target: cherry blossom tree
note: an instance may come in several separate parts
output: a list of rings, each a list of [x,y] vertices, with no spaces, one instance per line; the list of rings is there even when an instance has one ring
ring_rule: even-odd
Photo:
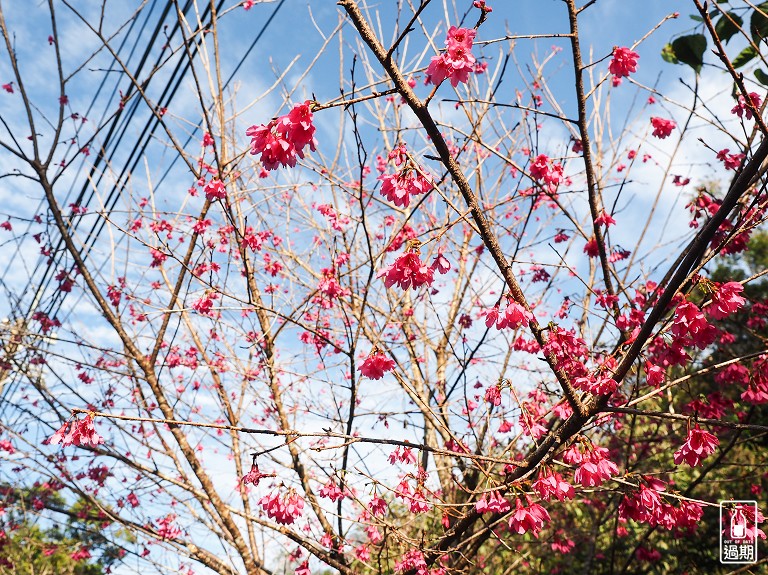
[[[761,498],[768,481],[765,442],[768,385],[765,270],[765,91],[759,74],[768,10],[746,3],[691,4],[694,30],[682,30],[676,12],[641,31],[621,31],[620,44],[599,53],[580,25],[604,18],[601,3],[563,0],[547,34],[505,32],[510,6],[481,0],[400,2],[386,8],[362,1],[340,0],[331,19],[324,3],[293,33],[321,38],[311,59],[283,60],[284,46],[271,45],[276,61],[261,60],[254,77],[240,71],[261,33],[238,62],[232,52],[243,21],[261,13],[264,31],[280,19],[283,2],[174,2],[131,6],[51,0],[25,13],[0,4],[4,57],[0,143],[7,186],[0,227],[9,317],[2,327],[0,473],[6,505],[31,504],[30,486],[47,491],[31,509],[50,522],[76,501],[83,526],[120,550],[121,569],[232,574],[392,572],[413,575],[494,572],[681,572],[695,565],[718,565],[719,500]],[[661,57],[643,50],[655,37],[677,34],[661,53],[678,84],[657,81]],[[763,553],[762,511],[747,517]],[[755,80],[737,70],[753,65]]]

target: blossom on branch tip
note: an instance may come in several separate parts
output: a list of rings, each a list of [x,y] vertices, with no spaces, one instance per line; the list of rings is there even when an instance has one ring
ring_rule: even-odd
[[[544,525],[550,521],[550,517],[547,511],[541,505],[528,501],[529,505],[526,509],[523,505],[521,501],[518,497],[516,500],[516,509],[509,520],[509,527],[510,531],[521,535],[527,532],[530,532],[537,538]]]
[[[676,124],[674,121],[658,117],[651,117],[650,121],[654,129],[653,128],[652,136],[663,139],[669,136],[674,128],[676,128]]]
[[[54,445],[60,443],[64,446],[72,445],[79,446],[84,446],[91,445],[96,446],[104,443],[104,439],[96,432],[93,419],[93,415],[88,414],[85,418],[71,422],[67,422],[46,441],[47,444]]]
[[[292,524],[296,519],[302,515],[304,506],[304,501],[295,490],[292,489],[281,495],[278,491],[265,495],[259,500],[259,504],[270,518],[274,519],[278,524],[287,525]]]
[[[712,434],[706,431],[700,429],[698,424],[689,430],[686,441],[674,454],[674,461],[676,465],[680,465],[683,461],[692,467],[699,465],[703,459],[712,454],[719,444],[719,440]]]
[[[385,373],[393,370],[395,366],[395,362],[377,350],[374,350],[363,362],[358,368],[362,375],[371,379],[377,380],[382,378]]]
[[[316,143],[314,138],[315,130],[311,108],[312,102],[308,100],[301,104],[296,104],[289,113],[271,121],[266,125],[252,126],[246,130],[246,135],[252,138],[250,146],[250,154],[255,155],[261,154],[260,159],[265,169],[270,171],[282,166],[295,166],[298,158],[304,159],[304,149],[307,145],[314,152]]]
[[[448,32],[446,40],[446,50],[439,55],[432,57],[426,72],[426,82],[438,86],[447,78],[455,88],[459,83],[468,83],[470,72],[475,72],[476,66],[476,60],[472,52],[473,41],[477,30],[451,26]]]
[[[394,263],[383,269],[377,274],[377,278],[384,278],[385,287],[389,288],[396,285],[405,291],[410,288],[417,289],[424,285],[431,286],[434,280],[434,269],[420,259],[418,248],[408,248],[408,251],[397,258]]]
[[[713,319],[720,320],[725,318],[741,309],[746,302],[745,298],[740,295],[744,289],[742,284],[738,282],[732,281],[721,285],[712,293],[712,300],[710,304],[704,308],[707,314]]]
[[[617,47],[613,48],[613,57],[609,65],[609,72],[614,75],[614,80],[629,76],[632,73],[636,72],[637,68],[637,62],[639,58],[639,54],[626,47]]]

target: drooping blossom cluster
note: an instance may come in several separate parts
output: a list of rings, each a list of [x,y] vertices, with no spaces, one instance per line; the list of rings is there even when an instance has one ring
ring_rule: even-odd
[[[72,445],[79,446],[86,446],[91,445],[96,446],[104,443],[104,439],[96,432],[94,424],[93,415],[89,414],[85,417],[71,422],[68,421],[47,440],[47,444],[54,445],[61,443],[64,446]]]
[[[742,153],[730,154],[730,149],[726,148],[719,151],[716,155],[717,159],[722,162],[726,170],[737,170],[746,156]]]
[[[527,508],[518,497],[515,502],[516,509],[509,519],[509,530],[520,535],[529,532],[535,537],[538,538],[539,533],[550,520],[549,514],[541,505],[531,502],[530,498],[526,497],[528,505]]]
[[[561,501],[565,499],[573,499],[575,495],[575,491],[572,485],[565,481],[561,474],[546,468],[542,468],[537,479],[532,485],[533,490],[537,492],[542,499],[550,500],[554,497]]]
[[[382,378],[385,373],[391,371],[395,366],[395,361],[385,355],[379,351],[375,349],[362,363],[358,368],[362,375],[371,379],[377,380]]]
[[[653,128],[652,135],[660,139],[664,139],[669,136],[676,127],[676,123],[672,120],[652,116],[650,120]]]
[[[741,94],[739,94],[737,104],[732,108],[731,113],[737,115],[739,118],[746,117],[747,120],[752,119],[753,115],[752,109],[749,106],[746,98]],[[755,92],[749,92],[749,102],[754,110],[759,110],[761,103],[761,96]]]
[[[262,478],[269,477],[275,477],[275,473],[262,473],[259,469],[258,464],[254,461],[251,468],[240,480],[240,484],[244,486],[250,484],[257,486]]]
[[[692,467],[696,467],[707,457],[713,453],[719,444],[719,440],[713,434],[701,429],[697,423],[694,427],[689,430],[686,441],[674,454],[674,461],[677,466],[684,462]]]
[[[323,487],[319,491],[319,495],[322,497],[327,498],[334,502],[344,497],[344,493],[333,479],[329,479]]]
[[[721,320],[738,311],[743,307],[746,301],[744,297],[740,295],[744,289],[742,283],[731,281],[718,286],[713,293],[711,303],[704,308],[708,316],[716,320]]]
[[[677,306],[672,324],[669,331],[675,336],[677,344],[688,347],[695,346],[702,350],[713,343],[717,335],[717,328],[708,323],[704,315],[695,303],[684,301]]]
[[[509,297],[507,306],[502,314],[498,306],[496,306],[486,312],[485,324],[489,328],[494,327],[497,329],[501,329],[505,328],[516,329],[529,323],[534,319],[533,314],[522,305],[510,298]]]
[[[160,538],[164,540],[170,540],[179,537],[182,533],[182,531],[174,522],[177,516],[174,514],[170,514],[157,520],[156,519],[157,529],[157,533]]]
[[[558,162],[552,161],[546,154],[539,154],[530,162],[529,170],[531,177],[542,184],[550,195],[554,194],[563,180],[563,165]]]
[[[409,205],[411,196],[425,194],[432,189],[431,177],[430,179],[423,170],[407,166],[395,174],[383,174],[378,179],[382,182],[381,193],[391,202],[400,207],[406,207]]]
[[[583,453],[574,445],[563,453],[563,461],[570,464],[578,466],[574,474],[574,481],[586,487],[598,486],[618,473],[618,466],[609,459],[609,451],[605,448],[598,446],[592,446]]]
[[[613,86],[619,85],[623,77],[629,77],[630,73],[635,73],[637,69],[637,62],[639,58],[639,54],[626,47],[617,47],[613,48],[613,56],[609,65],[609,71],[613,76]]]
[[[251,155],[259,155],[264,169],[271,171],[281,166],[295,166],[298,158],[304,159],[304,148],[309,146],[310,150],[315,151],[315,128],[313,124],[312,102],[308,100],[301,104],[296,104],[289,113],[271,121],[266,125],[252,126],[246,130],[246,135],[252,138],[250,150]]]
[[[262,497],[258,502],[269,517],[275,520],[277,524],[287,525],[292,524],[296,519],[302,515],[305,502],[303,498],[292,488],[283,493],[275,491]]]
[[[498,490],[494,490],[488,493],[485,493],[476,501],[475,508],[478,513],[505,513],[511,510],[511,505],[508,500],[505,499]]]
[[[574,378],[573,383],[574,387],[583,391],[586,391],[594,395],[610,395],[617,389],[618,384],[609,374],[603,373],[591,374],[582,377]]]
[[[445,44],[446,48],[440,55],[432,57],[426,72],[426,82],[438,86],[446,79],[450,80],[451,85],[455,87],[460,83],[467,83],[469,79],[469,74],[475,71],[476,59],[472,53],[473,42],[477,30],[452,26],[448,31]]]
[[[444,274],[450,270],[450,264],[446,258],[440,254],[433,260],[432,264],[428,265],[420,259],[419,244],[418,240],[412,240],[406,252],[397,258],[393,264],[384,268],[377,274],[377,278],[384,278],[385,287],[389,288],[396,285],[405,291],[410,288],[417,289],[423,285],[431,286],[434,280],[434,271]]]

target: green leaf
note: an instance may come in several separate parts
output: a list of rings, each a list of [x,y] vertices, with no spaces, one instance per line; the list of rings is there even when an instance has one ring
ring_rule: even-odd
[[[738,68],[743,66],[757,56],[757,50],[750,45],[743,50],[732,60],[732,64],[734,68]]]
[[[688,16],[693,20],[699,22],[703,22],[703,18],[697,15],[694,15],[692,14]]]
[[[750,18],[750,32],[755,43],[757,44],[768,36],[768,2],[764,2],[758,6],[757,5]]]
[[[698,75],[703,65],[703,55],[707,46],[707,41],[705,36],[701,34],[694,34],[692,35],[682,36],[676,39],[672,43],[672,47],[675,56],[678,61],[691,67]]]
[[[762,84],[768,86],[768,74],[766,74],[763,70],[759,68],[755,70],[754,74],[757,80]]]
[[[715,27],[715,31],[719,39],[727,43],[733,36],[739,32],[739,28],[742,26],[743,22],[742,18],[733,12],[727,12],[717,20]]]
[[[672,44],[668,43],[664,47],[661,52],[662,59],[667,62],[674,64],[680,63],[675,54]]]

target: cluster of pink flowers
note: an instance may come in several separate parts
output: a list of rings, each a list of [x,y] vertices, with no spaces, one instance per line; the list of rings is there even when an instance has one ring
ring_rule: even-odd
[[[582,377],[574,378],[573,384],[576,388],[590,393],[594,395],[610,395],[617,389],[618,383],[607,374],[603,373],[595,375],[590,375]]]
[[[748,105],[747,100],[741,93],[738,97],[738,103],[732,108],[731,113],[736,115],[741,119],[744,115],[748,120],[753,117],[752,109]],[[752,106],[755,110],[759,110],[761,103],[760,95],[755,92],[749,92],[749,100]]]
[[[395,366],[395,362],[382,353],[375,349],[374,352],[369,355],[358,368],[362,375],[371,379],[377,380],[382,378],[385,373],[391,371]]]
[[[520,535],[530,532],[537,538],[544,525],[550,521],[550,517],[547,511],[540,505],[532,502],[526,497],[528,505],[527,509],[518,497],[516,500],[516,509],[509,520],[509,530]]]
[[[636,73],[639,54],[626,47],[614,47],[613,52],[613,57],[609,65],[609,71],[613,76],[613,85],[618,87],[623,77],[629,77],[630,73]]]
[[[674,461],[676,465],[680,465],[683,461],[692,467],[699,465],[703,459],[713,453],[719,444],[719,440],[712,434],[701,429],[698,424],[689,430],[686,442],[674,453]]]
[[[104,443],[104,439],[96,432],[93,419],[93,415],[88,415],[82,419],[73,421],[70,426],[69,420],[47,440],[47,444],[54,445],[60,443],[64,446],[73,445],[77,446],[98,445]]]
[[[334,502],[345,497],[343,492],[335,481],[330,478],[327,483],[319,490],[319,495],[322,497],[327,498]]]
[[[251,484],[257,486],[262,478],[269,477],[275,477],[275,473],[265,474],[260,472],[258,465],[254,462],[251,468],[240,480],[240,485],[246,485]]]
[[[259,501],[259,505],[264,509],[269,517],[273,519],[279,524],[288,525],[293,523],[296,519],[302,515],[304,504],[303,499],[295,490],[291,489],[282,494],[277,491],[271,493],[263,496]]]
[[[742,283],[731,281],[718,286],[712,295],[711,303],[704,308],[706,312],[712,319],[721,320],[741,309],[746,301],[744,297],[740,295],[744,289]]]
[[[432,180],[420,170],[407,167],[397,173],[393,174],[383,174],[378,179],[382,182],[381,193],[391,202],[400,207],[406,207],[409,205],[411,196],[425,194],[432,189]]]
[[[741,153],[731,154],[730,155],[728,147],[719,151],[716,156],[718,160],[723,162],[724,167],[728,170],[737,170],[745,157],[745,154]]]
[[[561,501],[565,499],[572,499],[575,495],[575,491],[572,485],[565,481],[561,474],[557,472],[543,468],[537,479],[532,485],[533,490],[537,492],[542,499],[549,500],[554,497]]]
[[[566,463],[573,464],[578,466],[574,474],[574,481],[586,487],[598,486],[618,473],[618,468],[615,463],[608,459],[609,453],[607,449],[599,446],[593,446],[585,453],[580,452],[576,446],[574,445],[563,454],[563,459]]]
[[[684,301],[677,306],[672,324],[669,331],[675,336],[677,342],[681,345],[690,347],[694,345],[700,349],[704,349],[709,345],[713,343],[717,335],[718,329],[708,323],[704,315],[698,307],[692,302]]]
[[[207,182],[204,188],[205,195],[208,200],[213,201],[220,199],[224,199],[226,196],[226,189],[224,183],[220,180],[215,178]]]
[[[271,121],[266,125],[252,126],[246,131],[246,135],[252,137],[250,153],[254,155],[261,154],[260,160],[265,170],[273,170],[281,166],[295,166],[298,158],[304,158],[304,149],[307,145],[314,152],[316,142],[314,138],[315,130],[311,105],[311,101],[308,100],[301,104],[296,104],[288,114]]]
[[[405,291],[410,288],[417,289],[424,285],[430,286],[434,280],[434,271],[444,274],[450,270],[450,263],[442,254],[438,254],[429,266],[420,259],[418,248],[410,249],[397,258],[394,263],[383,269],[377,274],[378,278],[384,278],[386,288],[396,285]]]
[[[461,83],[467,83],[469,79],[469,74],[476,70],[476,60],[472,52],[473,41],[477,30],[451,26],[448,32],[446,40],[446,50],[439,55],[432,58],[426,72],[426,81],[437,86],[441,84],[445,79],[449,79],[453,87]]]
[[[475,508],[478,513],[505,513],[511,510],[511,505],[508,500],[505,499],[498,490],[495,490],[483,495],[476,501]]]
[[[170,514],[157,520],[156,519],[157,527],[157,532],[160,538],[164,540],[176,539],[182,532],[180,528],[174,523],[177,515]]]
[[[527,324],[533,320],[533,314],[523,306],[510,298],[503,314],[500,311],[498,305],[487,311],[485,321],[487,328],[494,327],[497,329],[509,328],[516,329]]]
[[[556,192],[558,187],[563,180],[563,165],[557,162],[550,162],[550,158],[544,154],[540,154],[534,158],[531,162],[529,169],[530,174],[533,179],[541,183],[551,195]]]
[[[652,116],[650,120],[653,128],[652,136],[663,139],[669,136],[676,127],[676,123],[672,120]]]

